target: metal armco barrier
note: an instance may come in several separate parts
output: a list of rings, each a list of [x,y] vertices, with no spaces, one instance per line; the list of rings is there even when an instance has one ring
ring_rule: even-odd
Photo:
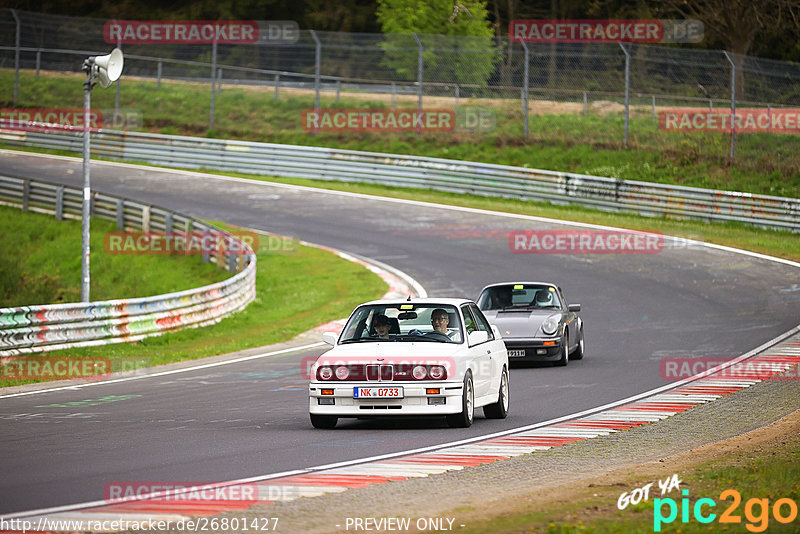
[[[203,255],[203,261],[211,261],[235,274],[224,281],[193,289],[149,297],[82,303],[71,303],[5,308],[0,309],[0,355],[5,356],[75,347],[134,341],[184,327],[197,327],[216,323],[228,315],[245,308],[255,298],[256,255],[247,244],[239,241],[246,255]],[[91,213],[95,216],[116,221],[118,230],[138,228],[145,232],[200,231],[225,232],[181,214],[124,199],[93,192]],[[25,210],[56,214],[56,219],[71,218],[80,220],[82,190],[36,181],[0,176],[0,204],[18,206]]]
[[[101,131],[93,136],[93,154],[114,159],[188,168],[201,168],[275,176],[371,183],[394,186],[411,187],[480,195],[586,205],[600,209],[706,220],[737,221],[771,228],[800,231],[800,199],[696,188],[464,161],[324,148],[115,131]],[[29,146],[78,152],[82,150],[82,133],[0,132],[0,142],[17,146]]]

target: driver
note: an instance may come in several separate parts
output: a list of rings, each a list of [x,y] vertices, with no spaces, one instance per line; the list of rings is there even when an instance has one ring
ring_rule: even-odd
[[[445,309],[437,308],[431,313],[431,322],[435,331],[446,335],[451,338],[455,331],[448,330],[449,320],[449,316]]]
[[[373,325],[373,327],[378,337],[382,339],[390,339],[389,333],[391,328],[390,320],[386,315],[380,314],[376,316]]]
[[[547,307],[552,305],[552,297],[549,291],[545,290],[539,290],[536,294],[534,304],[538,307]]]

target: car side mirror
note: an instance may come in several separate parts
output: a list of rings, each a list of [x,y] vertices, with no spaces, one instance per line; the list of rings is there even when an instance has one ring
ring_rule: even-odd
[[[338,338],[337,334],[333,332],[324,332],[322,336],[322,340],[326,343],[330,345],[335,346]]]
[[[581,304],[569,304],[568,306],[568,310],[571,312],[580,312],[581,310]]]
[[[485,342],[489,340],[488,332],[484,331],[475,331],[468,334],[468,342],[470,346],[480,344]]]

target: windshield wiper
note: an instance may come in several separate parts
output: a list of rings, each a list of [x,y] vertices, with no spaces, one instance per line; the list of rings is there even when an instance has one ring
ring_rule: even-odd
[[[351,343],[356,343],[364,341],[391,341],[391,339],[384,339],[379,337],[373,336],[367,336],[369,337],[353,338],[344,340],[341,342],[342,344]]]

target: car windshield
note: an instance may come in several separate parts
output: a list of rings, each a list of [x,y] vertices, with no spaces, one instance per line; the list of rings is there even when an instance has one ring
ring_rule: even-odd
[[[406,302],[401,304],[383,304],[367,305],[357,308],[349,319],[343,331],[341,342],[346,343],[392,341],[397,342],[426,342],[463,343],[462,327],[457,310],[453,305],[431,304],[421,304]]]
[[[561,303],[555,287],[544,284],[508,284],[486,288],[480,296],[477,303],[480,309],[485,311],[511,309],[545,308],[550,309],[561,308]]]

